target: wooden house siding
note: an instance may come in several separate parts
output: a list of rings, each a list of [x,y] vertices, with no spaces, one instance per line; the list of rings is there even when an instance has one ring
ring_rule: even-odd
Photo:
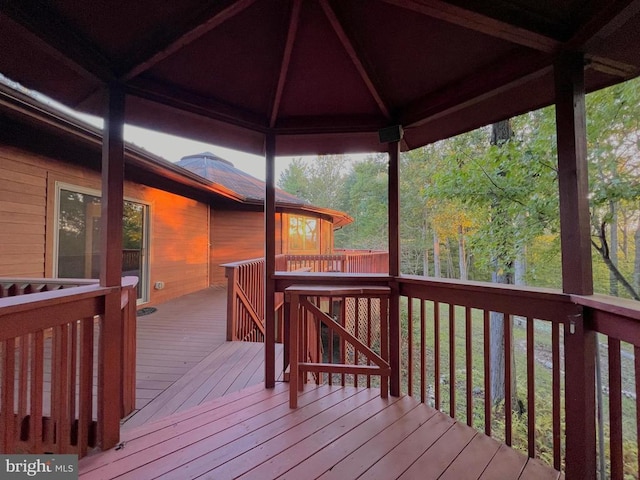
[[[100,174],[92,169],[31,153],[16,147],[0,145],[0,276],[33,277],[52,276],[54,259],[55,201],[56,182],[100,191]],[[127,198],[149,205],[149,259],[150,303],[157,303],[208,287],[208,221],[209,209],[206,204],[154,188],[126,181],[124,191]],[[158,281],[164,282],[165,286],[163,290],[153,290],[153,284]]]
[[[211,285],[226,285],[225,270],[220,265],[227,263],[256,258],[264,257],[264,241],[265,235],[264,228],[264,212],[247,212],[211,210],[211,268],[210,281]],[[276,225],[276,254],[282,253],[281,214],[277,214]]]

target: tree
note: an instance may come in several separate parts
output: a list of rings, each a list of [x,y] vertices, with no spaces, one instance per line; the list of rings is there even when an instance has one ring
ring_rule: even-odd
[[[588,156],[590,176],[590,200],[592,227],[592,244],[609,273],[606,288],[596,274],[595,289],[614,295],[618,295],[618,285],[623,286],[625,294],[640,301],[640,292],[633,279],[636,269],[635,265],[640,265],[637,257],[640,253],[634,248],[636,260],[630,261],[627,249],[623,249],[624,259],[619,258],[619,246],[618,233],[622,232],[625,239],[628,235],[626,230],[632,228],[629,220],[637,216],[637,206],[640,199],[640,117],[639,113],[640,97],[640,81],[636,79],[619,85],[590,94],[587,98],[587,120]],[[621,221],[625,221],[625,228],[621,228]]]

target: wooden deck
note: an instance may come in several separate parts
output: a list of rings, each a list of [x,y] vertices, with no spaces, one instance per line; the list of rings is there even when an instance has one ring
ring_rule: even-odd
[[[136,411],[126,419],[123,428],[129,429],[191,407],[212,399],[264,382],[264,344],[241,342],[226,342],[226,290],[222,288],[209,288],[156,306],[157,312],[137,318],[137,372]],[[283,365],[280,356],[275,365]],[[282,347],[278,346],[277,353],[281,355]]]
[[[145,425],[124,432],[121,447],[83,458],[80,464],[80,479],[175,479],[208,478],[212,479],[253,478],[260,480],[278,478],[299,479],[322,478],[350,479],[435,478],[462,479],[558,479],[560,474],[538,461],[530,459],[410,397],[381,399],[377,389],[307,385],[299,398],[299,409],[289,409],[287,384],[278,382],[273,390],[257,385]]]

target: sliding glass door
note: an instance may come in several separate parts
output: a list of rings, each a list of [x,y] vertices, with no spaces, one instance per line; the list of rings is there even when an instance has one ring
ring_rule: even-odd
[[[57,227],[55,273],[59,278],[98,278],[100,273],[100,218],[101,212],[99,192],[91,191],[67,185],[60,185],[57,190]],[[148,249],[147,245],[148,205],[125,199],[123,218],[123,241],[122,264],[123,276],[135,276],[139,277],[138,290],[138,301],[143,302],[148,301]]]

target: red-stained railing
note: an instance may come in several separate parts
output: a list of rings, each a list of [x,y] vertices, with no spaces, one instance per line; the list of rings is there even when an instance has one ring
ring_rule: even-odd
[[[8,453],[75,453],[83,457],[94,445],[110,449],[119,438],[119,419],[133,410],[135,401],[135,306],[137,277],[123,278],[122,289],[101,287],[91,281],[75,281],[51,279],[1,279],[0,322],[0,451]]]
[[[323,286],[292,286],[284,292],[289,305],[290,323],[289,347],[290,351],[290,406],[296,409],[298,388],[308,381],[308,373],[313,374],[316,384],[325,383],[346,385],[349,376],[349,384],[357,386],[361,383],[371,386],[372,375],[379,381],[382,396],[386,397],[388,393],[388,380],[390,373],[388,339],[388,308],[390,287],[372,286],[346,287],[327,285]]]
[[[224,264],[227,281],[227,341],[249,341],[260,342],[264,341],[264,258]],[[354,250],[334,255],[276,255],[276,271],[287,272],[338,272],[361,273],[383,273],[388,271],[388,252]],[[277,331],[277,340],[282,342],[284,325],[283,316],[283,294],[279,292],[276,299]]]
[[[397,315],[390,314],[390,363],[393,369],[391,382],[398,381],[402,392],[416,397],[491,436],[565,472],[568,478],[594,478],[597,467],[602,477],[633,478],[639,475],[638,439],[640,432],[640,308],[637,302],[597,296],[577,297],[555,291],[471,282],[436,280],[418,277],[403,276],[395,279],[387,278],[385,283],[397,292]],[[383,277],[319,274],[276,274],[277,292],[293,285],[385,285]],[[504,398],[495,403],[492,393],[492,377],[499,369],[504,375]],[[603,351],[601,401],[596,398],[596,351]],[[492,337],[505,338],[497,348],[503,351],[505,360],[500,366],[492,365]],[[596,411],[604,412],[601,442],[597,447]],[[596,466],[596,459],[601,455],[602,467]]]
[[[227,304],[227,341],[251,341],[260,342],[264,341],[264,258],[250,260],[224,265],[228,281]]]

